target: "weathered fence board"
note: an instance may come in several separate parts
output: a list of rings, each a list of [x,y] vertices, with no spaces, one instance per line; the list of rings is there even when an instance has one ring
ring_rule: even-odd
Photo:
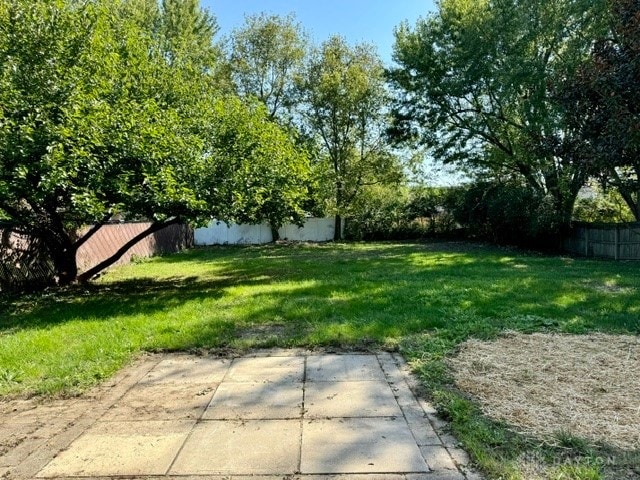
[[[619,260],[640,260],[640,223],[600,224],[576,223],[564,241],[564,249],[570,253],[590,257],[596,257],[611,258]]]
[[[125,222],[105,225],[88,240],[78,251],[76,256],[78,267],[81,272],[86,271],[103,260],[111,256],[125,243],[149,227],[150,222]],[[193,246],[193,232],[191,228],[185,225],[171,225],[144,238],[126,252],[114,265],[120,265],[128,263],[135,258],[144,258],[158,254],[175,252]]]

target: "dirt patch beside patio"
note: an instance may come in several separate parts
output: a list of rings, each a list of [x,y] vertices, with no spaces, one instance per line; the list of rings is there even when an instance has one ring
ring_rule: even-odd
[[[462,345],[457,355],[449,360],[457,387],[475,397],[486,414],[493,418],[504,421],[534,436],[553,440],[560,435],[570,435],[582,438],[590,442],[606,444],[628,451],[640,450],[640,337],[594,334],[590,335],[524,334],[511,333],[492,342],[469,340]]]

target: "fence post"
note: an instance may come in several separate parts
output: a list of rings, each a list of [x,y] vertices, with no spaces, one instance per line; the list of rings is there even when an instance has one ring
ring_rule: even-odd
[[[584,250],[585,257],[588,257],[589,255],[589,234],[590,230],[588,226],[584,226],[583,228],[585,233],[585,252]]]
[[[615,245],[615,250],[614,252],[615,260],[619,260],[620,240],[620,226],[616,224],[615,231],[615,241],[614,239]]]

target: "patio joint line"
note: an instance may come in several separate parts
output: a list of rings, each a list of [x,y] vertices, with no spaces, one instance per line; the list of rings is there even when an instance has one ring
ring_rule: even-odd
[[[407,369],[408,367],[402,358],[399,360],[395,354],[390,354],[390,358],[393,364],[393,367],[397,372],[398,379],[413,397],[415,403],[423,414],[423,420],[430,426],[439,442],[438,446],[442,447],[452,459],[455,470],[450,470],[457,472],[465,479],[468,478],[466,474],[460,467],[451,454],[450,447],[446,445],[443,439],[443,433],[436,427],[431,414],[425,410],[415,389],[414,386],[407,376],[408,372],[402,370],[402,363]],[[396,397],[396,401],[401,410],[413,438],[418,443],[414,429],[406,416],[405,408],[400,404]],[[423,456],[424,459],[429,469],[428,475],[439,473],[432,467],[428,460]],[[381,366],[386,375],[383,364],[381,361]]]
[[[296,474],[302,475],[302,461],[303,439],[304,425],[306,409],[305,407],[306,395],[307,371],[308,365],[307,361],[309,356],[306,353],[303,357],[303,366],[302,389],[302,398],[301,413],[299,419],[299,438],[298,459],[296,471]]]
[[[226,377],[234,360],[230,361],[220,382],[217,382],[210,400],[202,411],[199,416],[193,424],[189,432],[180,446],[174,457],[167,468],[162,476],[168,476],[170,471],[174,467],[175,463],[182,452],[186,444],[191,437],[197,425],[202,423],[207,420],[202,418],[213,401],[214,396]]]

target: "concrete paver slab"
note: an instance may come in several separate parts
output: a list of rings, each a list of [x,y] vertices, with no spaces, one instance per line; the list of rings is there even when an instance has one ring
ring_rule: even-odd
[[[19,442],[9,448],[4,454],[0,456],[0,467],[13,467],[18,465],[27,459],[34,449],[40,448],[47,440],[46,438],[39,438],[33,435],[32,436],[20,439]]]
[[[5,408],[0,408],[0,412],[10,414],[12,422],[33,422],[34,417],[39,418],[49,418],[68,417],[68,412],[82,401],[70,400],[66,404],[64,400],[55,400],[50,403],[40,405],[36,404],[27,405],[26,401],[9,402],[9,404],[15,404],[10,411],[4,412]],[[19,404],[24,402],[24,406]],[[1,403],[0,407],[4,407]]]
[[[251,420],[247,421],[205,421],[196,425],[170,470],[170,474],[178,475],[235,474],[240,475],[263,474],[276,474],[285,475],[295,473],[299,466],[300,420]]]
[[[458,471],[449,470],[451,471],[444,471],[432,472],[428,474],[410,474],[406,476],[406,480],[466,480],[464,476]]]
[[[184,355],[150,356],[80,399],[50,402],[14,401],[0,405],[0,477],[8,475],[11,480],[43,478],[112,480],[116,478],[145,478],[151,480],[280,480],[285,477],[294,480],[464,480],[468,460],[453,440],[438,429],[442,426],[429,405],[420,403],[407,368],[400,357],[390,353],[327,355],[305,351],[254,352],[250,357],[227,359]]]
[[[224,382],[216,391],[203,416],[204,419],[285,419],[300,418],[302,414],[303,390],[301,383],[295,382],[279,384],[271,383],[240,383]]]
[[[375,355],[323,355],[319,356],[309,356],[307,360],[307,382],[336,381],[370,381],[375,380],[384,381],[385,378]]]
[[[214,358],[185,356],[175,356],[161,361],[142,379],[140,383],[181,383],[216,384],[221,382],[228,369],[230,364],[230,360]]]
[[[143,383],[135,386],[107,411],[101,420],[125,420],[134,419],[139,421],[148,420],[179,420],[192,419],[196,420],[200,417],[210,401],[218,384],[183,383],[171,384],[159,383]]]
[[[365,381],[361,382],[308,382],[305,388],[305,418],[356,417],[383,417],[402,416],[402,413],[387,382],[379,381]]]
[[[429,465],[432,470],[457,470],[453,460],[446,448],[441,445],[432,445],[430,446],[422,446],[420,448]]]
[[[185,475],[150,476],[144,477],[144,480],[406,480],[407,475],[403,474],[394,474],[390,473],[382,474],[344,474],[316,475],[297,474],[289,475]],[[441,480],[432,475],[426,480]],[[112,480],[108,479],[93,478],[89,480]]]
[[[299,477],[299,480],[406,480],[406,476],[403,474],[394,474],[390,473],[382,474],[368,473],[370,474],[349,474],[343,475],[339,474],[323,475],[304,475],[303,477]]]
[[[403,418],[356,418],[346,419],[307,420],[303,424],[301,473],[329,474],[334,473],[378,473],[429,472],[428,467]]]
[[[68,425],[74,422],[79,415],[74,407],[81,404],[72,401],[70,406],[65,410],[57,407],[45,406],[25,411],[18,411],[7,420],[0,424],[0,466],[5,467],[16,466],[26,460],[34,451],[38,449],[59,432],[66,429]]]
[[[304,357],[291,356],[293,357],[270,357],[240,358],[234,359],[232,364],[225,379],[226,382],[232,382],[249,383],[249,382],[282,384],[294,382],[301,382],[304,377]]]
[[[38,424],[25,424],[22,422],[10,422],[0,426],[0,467],[7,467],[16,465],[27,456],[29,452],[23,452],[26,446],[28,449],[28,440],[34,436],[38,429]]]
[[[439,438],[434,429],[424,420],[420,422],[412,421],[408,421],[410,429],[418,446],[443,445]]]
[[[421,407],[417,405],[413,406],[405,406],[407,405],[401,407],[409,427],[413,434],[416,441],[419,446],[428,445],[442,445],[442,442],[439,436],[431,424],[427,415]]]
[[[132,475],[162,475],[167,471],[192,427],[194,423],[189,421],[150,421],[146,422],[110,422],[98,423],[79,438],[44,468],[37,476],[44,477],[108,476],[113,475],[123,476]]]
[[[467,452],[462,449],[458,447],[447,447],[447,449],[454,461],[459,466],[466,467],[472,462]]]

